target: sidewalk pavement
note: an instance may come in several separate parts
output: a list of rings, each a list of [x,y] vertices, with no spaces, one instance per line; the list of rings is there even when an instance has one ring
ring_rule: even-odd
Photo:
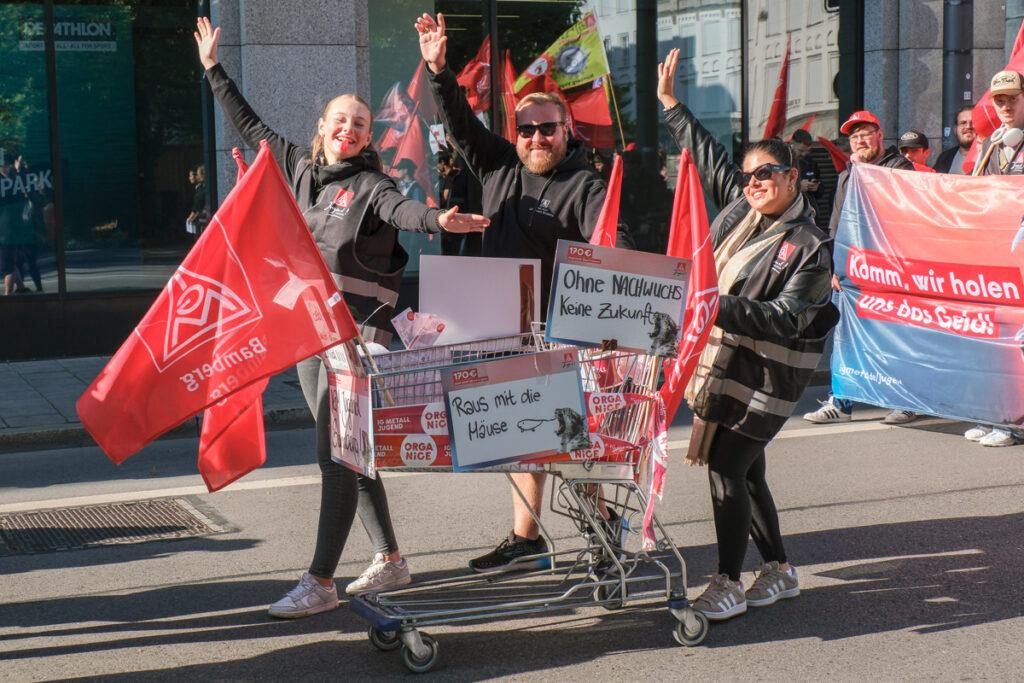
[[[37,361],[0,363],[0,452],[86,445],[94,443],[82,426],[75,410],[75,402],[110,359],[105,356]],[[265,422],[269,429],[312,425],[312,419],[301,392],[295,370],[291,368],[271,379],[263,398]],[[178,437],[199,436],[200,420],[191,419],[166,435]]]

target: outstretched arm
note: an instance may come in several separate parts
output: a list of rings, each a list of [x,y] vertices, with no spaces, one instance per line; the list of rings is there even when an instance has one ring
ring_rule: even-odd
[[[666,124],[681,148],[689,150],[699,171],[704,189],[718,210],[722,208],[741,194],[740,170],[730,159],[723,145],[697,120],[686,106],[680,103],[674,94],[674,83],[679,54],[679,49],[672,49],[658,68],[658,97],[665,110]]]
[[[206,71],[206,77],[225,114],[248,145],[254,149],[258,149],[260,141],[265,139],[287,178],[291,179],[291,170],[304,153],[302,149],[284,138],[265,125],[245,99],[217,59],[217,49],[220,33],[220,27],[214,28],[208,17],[198,17],[197,22],[197,29],[194,33],[200,60]]]
[[[463,153],[468,164],[476,175],[480,177],[516,158],[514,146],[502,137],[488,130],[473,113],[452,71],[447,67],[445,22],[443,14],[438,14],[436,22],[428,13],[417,19],[415,26],[419,37],[421,53],[427,68],[434,96],[440,107],[442,120],[447,130]]]

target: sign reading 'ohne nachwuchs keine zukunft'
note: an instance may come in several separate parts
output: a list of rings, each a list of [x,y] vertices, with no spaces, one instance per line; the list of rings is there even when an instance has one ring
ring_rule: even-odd
[[[675,356],[681,331],[691,265],[688,260],[641,252],[602,247],[559,240],[548,311],[546,336],[549,341],[595,345],[607,340],[617,340],[618,347],[665,357]]]

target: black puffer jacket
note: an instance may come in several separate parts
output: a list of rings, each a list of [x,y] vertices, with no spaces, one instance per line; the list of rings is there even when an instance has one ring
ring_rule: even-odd
[[[754,439],[767,441],[773,437],[789,417],[809,381],[824,348],[826,336],[838,320],[838,311],[831,301],[831,239],[815,225],[809,206],[798,218],[776,226],[752,238],[747,244],[778,238],[778,246],[768,250],[744,269],[729,290],[720,293],[718,316],[714,324],[723,331],[722,348],[703,388],[699,391],[692,408],[702,418]],[[713,244],[717,248],[752,209],[743,194],[739,168],[730,161],[724,148],[699,122],[685,106],[680,104],[666,111],[666,123],[682,149],[689,150],[700,174],[705,193],[720,212],[711,226]]]
[[[437,232],[438,210],[402,196],[391,178],[380,171],[380,161],[372,151],[333,165],[314,164],[308,148],[295,145],[274,132],[259,119],[219,63],[205,74],[226,115],[248,144],[254,148],[264,138],[281,167],[314,238],[347,303],[355,311],[364,339],[386,345],[390,342],[392,317],[408,255],[398,242],[396,228],[422,232]]]

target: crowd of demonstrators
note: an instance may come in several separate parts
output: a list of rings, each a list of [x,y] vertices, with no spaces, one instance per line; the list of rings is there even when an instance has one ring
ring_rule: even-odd
[[[965,174],[963,166],[970,148],[976,137],[973,125],[973,105],[964,105],[958,111],[953,122],[953,130],[956,141],[956,145],[940,153],[937,157],[933,169],[939,173],[960,174]]]
[[[749,145],[738,168],[726,151],[673,93],[679,49],[672,49],[659,69],[658,97],[665,110],[666,124],[681,148],[690,151],[702,180],[705,194],[720,212],[710,227],[720,291],[719,310],[711,336],[685,394],[696,415],[687,460],[708,465],[718,552],[718,569],[706,590],[692,605],[712,620],[724,620],[746,612],[748,605],[760,608],[799,594],[799,581],[784,548],[776,507],[766,479],[765,447],[782,427],[811,378],[814,366],[805,360],[822,354],[828,333],[838,321],[838,311],[831,301],[832,257],[830,236],[813,224],[814,210],[801,182],[802,174],[796,152],[782,140],[770,139]],[[750,536],[764,559],[752,585],[745,591],[740,574]]]
[[[1014,71],[1000,71],[991,79],[990,92],[997,115],[1002,125],[1008,128],[1024,129],[1024,76]],[[989,155],[989,151],[992,143],[991,138],[982,143],[977,163],[982,163],[988,156],[988,162],[978,171],[977,175],[1024,175],[1024,139],[1013,146],[1001,145]],[[985,446],[996,447],[1012,446],[1024,442],[1022,431],[987,425],[976,425],[964,433],[965,438]]]
[[[343,94],[329,100],[319,119],[309,147],[297,145],[278,135],[259,118],[216,59],[220,28],[214,29],[208,18],[199,18],[195,37],[207,80],[224,113],[252,148],[266,140],[285,176],[313,235],[367,341],[388,344],[390,321],[408,256],[397,241],[397,229],[432,233],[481,231],[489,222],[483,217],[430,208],[401,194],[390,177],[382,172],[380,159],[370,143],[372,116],[368,105],[356,95]],[[331,459],[327,374],[320,357],[312,357],[296,366],[301,387],[316,424],[317,458],[322,475],[321,504],[313,561],[296,587],[269,608],[270,615],[286,618],[302,617],[338,607],[334,575],[357,510],[377,552],[367,570],[346,588],[350,594],[394,588],[410,581],[409,569],[400,552],[391,522],[382,479],[361,476]]]
[[[515,111],[517,136],[514,144],[488,129],[475,117],[447,61],[444,15],[434,18],[425,14],[416,21],[420,48],[445,128],[464,155],[470,171],[481,180],[483,213],[492,221],[482,238],[483,257],[529,258],[541,260],[541,310],[546,312],[557,242],[562,239],[584,242],[592,235],[606,195],[606,184],[588,161],[585,149],[568,134],[566,105],[560,96],[549,93],[532,93],[518,102]],[[513,494],[513,526],[508,536],[491,552],[470,561],[470,569],[481,572],[512,568],[522,569],[549,566],[548,547],[535,520],[541,513],[546,475],[542,473],[519,473],[511,476],[526,502]]]
[[[933,173],[936,171],[933,168],[927,165],[927,160],[930,154],[930,150],[928,138],[922,132],[914,130],[908,130],[901,135],[898,142],[898,148],[901,155],[910,162],[917,171]]]
[[[884,135],[878,118],[868,110],[855,111],[840,127],[840,132],[850,138],[851,161],[905,170],[913,170],[913,165],[896,150],[884,148]],[[830,394],[821,404],[817,410],[804,414],[804,419],[819,424],[847,422],[852,419],[853,402]],[[845,169],[840,175],[837,185],[829,228],[829,237],[835,239],[849,180],[849,169]],[[898,425],[910,423],[919,416],[915,413],[907,410],[897,409],[890,412],[882,421],[886,424]],[[837,276],[832,275],[832,287],[837,293],[842,290]]]

